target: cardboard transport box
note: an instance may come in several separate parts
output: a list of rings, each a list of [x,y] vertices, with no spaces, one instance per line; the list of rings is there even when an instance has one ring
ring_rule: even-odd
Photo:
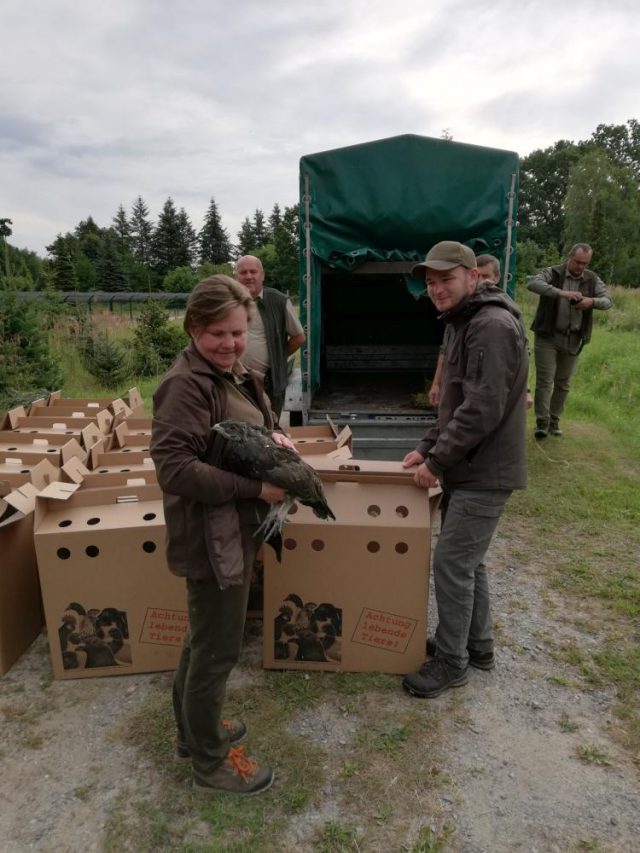
[[[125,473],[143,470],[155,467],[148,449],[126,448],[105,451],[103,443],[96,443],[91,449],[89,454],[88,467],[93,471],[104,474],[114,472],[120,472]]]
[[[282,564],[278,564],[271,548],[264,547],[264,635],[263,660],[265,668],[319,670],[372,671],[400,674],[416,670],[424,662],[427,631],[428,584],[431,542],[431,519],[440,500],[440,492],[420,489],[413,484],[413,471],[403,469],[399,462],[352,461],[317,457],[328,503],[336,516],[336,521],[317,519],[309,508],[299,505],[284,524]]]
[[[80,444],[76,438],[65,435],[27,435],[6,430],[8,431],[0,431],[0,451],[16,456],[27,462],[39,461],[46,458],[54,465],[60,465],[75,456],[86,462],[88,458],[88,453]]]
[[[60,469],[54,465],[46,458],[38,461],[30,460],[25,460],[10,453],[0,451],[0,483],[4,483],[13,490],[25,483],[31,483],[39,489],[43,488],[51,482],[60,478]]]
[[[99,410],[93,415],[85,416],[80,413],[75,413],[68,417],[60,417],[56,414],[44,416],[27,416],[23,407],[19,407],[7,413],[9,429],[21,433],[40,434],[40,435],[52,433],[80,436],[86,427],[92,427],[100,433],[105,435],[109,433],[113,422],[113,416],[105,409]]]
[[[102,470],[94,471],[89,470],[79,459],[74,458],[61,467],[60,478],[65,482],[71,482],[82,486],[82,489],[93,488],[104,488],[114,486],[132,486],[157,484],[157,479],[155,467],[145,467],[135,471],[106,471]]]
[[[84,489],[76,483],[60,483],[50,485],[37,496],[34,536],[54,678],[63,679],[150,672],[175,669],[188,623],[185,580],[169,573],[165,558],[165,531],[161,491],[157,485],[129,485]]]
[[[112,398],[64,398],[59,390],[52,392],[47,399],[47,406],[54,406],[71,407],[75,409],[82,408],[108,408],[114,415],[125,408],[132,417],[143,417],[145,413],[144,408],[144,402],[138,388],[134,387],[130,389],[124,397]]]
[[[135,419],[132,421],[124,421],[118,424],[113,430],[111,436],[111,440],[108,446],[109,450],[119,449],[140,450],[149,450],[151,434],[151,419]],[[143,424],[139,429],[130,429],[130,423]]]
[[[33,533],[33,512],[38,488],[29,482],[13,490],[0,482],[0,552],[2,556],[0,563],[0,675],[4,675],[34,641],[40,633],[43,624],[41,601]]]
[[[299,427],[287,427],[285,432],[290,437],[299,453],[304,456],[319,454],[324,455],[345,446],[351,451],[353,439],[351,429],[347,425],[340,430],[331,419],[327,417],[327,422],[323,424]]]

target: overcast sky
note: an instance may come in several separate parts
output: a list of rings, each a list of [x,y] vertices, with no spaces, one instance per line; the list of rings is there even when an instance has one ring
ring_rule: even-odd
[[[446,128],[457,141],[510,149],[523,155],[561,139],[586,139],[599,123],[621,123],[640,116],[640,3],[636,0],[533,0],[457,0],[172,0],[114,0],[93,4],[76,0],[0,0],[0,216],[13,219],[12,244],[44,255],[46,245],[90,214],[100,226],[108,226],[121,203],[128,213],[138,194],[147,202],[154,223],[168,195],[187,211],[198,230],[212,195],[233,240],[244,216],[297,202],[298,160],[305,154],[405,133],[439,137]]]

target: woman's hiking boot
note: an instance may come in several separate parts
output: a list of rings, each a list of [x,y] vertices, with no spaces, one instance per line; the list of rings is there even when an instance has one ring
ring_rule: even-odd
[[[193,789],[206,794],[227,793],[246,795],[255,795],[267,790],[272,784],[274,776],[273,770],[266,766],[261,766],[254,760],[245,755],[243,747],[231,747],[227,756],[223,763],[212,772],[206,779],[200,778],[194,773]]]

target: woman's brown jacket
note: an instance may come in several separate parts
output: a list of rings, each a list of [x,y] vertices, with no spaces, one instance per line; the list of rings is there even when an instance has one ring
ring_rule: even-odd
[[[216,467],[223,439],[210,428],[225,418],[227,403],[224,378],[198,352],[192,344],[183,350],[161,381],[153,397],[154,410],[150,451],[162,490],[166,525],[166,549],[169,568],[176,575],[199,579],[215,577],[221,589],[243,581],[243,561],[237,500],[258,498],[262,485],[260,481],[245,478]],[[268,410],[259,377],[251,373],[252,381],[245,384],[255,404],[264,414],[266,427],[273,427],[272,413]]]

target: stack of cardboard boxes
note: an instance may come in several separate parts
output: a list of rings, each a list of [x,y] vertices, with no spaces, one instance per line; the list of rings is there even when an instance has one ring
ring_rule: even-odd
[[[33,413],[13,413],[0,434],[0,480],[5,476],[0,533],[15,576],[30,577],[25,594],[9,586],[2,597],[16,618],[0,613],[0,665],[9,666],[40,630],[41,609],[35,564],[36,556],[54,677],[60,679],[175,669],[188,622],[184,580],[171,575],[165,561],[162,497],[149,451],[150,419],[146,419],[135,388],[126,400],[68,400],[53,394],[46,407],[39,403]],[[430,542],[430,520],[437,498],[413,486],[412,475],[396,463],[351,460],[351,430],[339,430],[331,424],[290,429],[295,445],[322,478],[336,521],[319,521],[307,507],[295,506],[285,525],[282,564],[267,545],[263,548],[264,577],[260,579],[260,608],[264,616],[264,666],[271,668],[316,669],[401,673],[416,669],[424,657]],[[15,622],[23,620],[22,649],[2,637],[16,637]],[[32,425],[58,431],[17,432]],[[89,411],[96,417],[75,433],[75,424],[90,418]],[[105,410],[111,420],[105,433]],[[65,423],[64,433],[51,425]],[[42,414],[48,408],[57,410],[55,415]]]

